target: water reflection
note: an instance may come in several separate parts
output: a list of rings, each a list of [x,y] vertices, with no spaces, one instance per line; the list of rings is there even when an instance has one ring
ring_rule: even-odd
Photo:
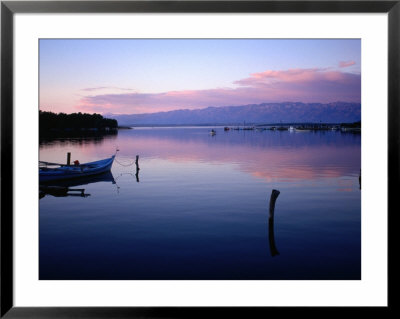
[[[212,137],[208,133],[208,129],[140,129],[122,134],[118,138],[123,154],[134,157],[134,152],[146,158],[159,158],[178,163],[196,162],[220,164],[234,164],[242,171],[270,182],[281,180],[291,181],[304,180],[315,180],[321,177],[339,177],[345,175],[358,174],[354,167],[359,169],[361,161],[360,142],[360,136],[352,134],[343,134],[339,131],[329,132],[322,131],[318,132],[298,133],[262,131],[235,131],[223,132]]]
[[[118,147],[119,151],[112,169],[115,183],[96,183],[87,187],[66,185],[71,188],[83,189],[92,195],[86,199],[48,196],[40,202],[40,255],[39,278],[46,280],[89,280],[198,280],[240,280],[357,279],[361,279],[361,205],[358,179],[360,170],[361,146],[360,135],[331,132],[306,132],[236,131],[217,128],[215,137],[208,134],[211,128],[148,128],[120,131],[116,139],[105,139],[99,144],[56,141],[40,146],[40,157],[46,161],[64,162],[66,152],[71,152],[75,161],[88,162],[109,156]],[[284,200],[279,200],[277,220],[278,234],[274,233],[274,208],[278,197],[276,192],[265,195],[274,188],[284,194]],[[140,169],[135,170],[135,157],[140,154]],[[269,219],[266,227],[266,204],[269,205]]]
[[[137,182],[139,183],[139,169],[140,171],[139,162],[139,155],[136,155],[136,156],[135,160],[131,160],[130,158],[126,159],[118,157],[115,161],[118,164],[123,167],[130,167],[134,165],[135,165],[136,169],[135,175],[129,172],[127,172],[121,173],[117,178],[117,179],[123,175],[128,175],[135,176]],[[117,150],[118,152],[120,151],[118,150]]]
[[[53,141],[49,144],[42,144],[40,148],[41,154],[49,160],[56,161],[64,160],[64,155],[54,151],[56,147],[61,150],[73,148],[80,161],[93,159],[95,154],[99,157],[114,151],[117,145],[120,149],[120,155],[133,159],[138,153],[145,162],[149,159],[163,159],[176,163],[196,163],[229,164],[234,165],[240,170],[268,182],[283,181],[316,180],[322,177],[332,178],[352,175],[357,177],[361,161],[361,153],[360,148],[361,138],[359,134],[345,134],[339,131],[323,131],[298,133],[266,131],[232,131],[224,132],[224,128],[216,128],[217,135],[210,137],[209,128],[139,128],[119,132],[117,140],[103,139],[101,146],[92,141],[86,140],[77,144],[73,141]]]
[[[55,197],[65,197],[70,196],[87,197],[91,195],[89,194],[85,194],[85,189],[76,189],[67,187],[57,186],[45,186],[41,185],[40,187],[39,185],[39,199],[41,199],[47,195],[51,195]]]
[[[99,133],[90,135],[78,135],[74,136],[69,134],[64,136],[49,136],[41,137],[39,141],[39,146],[45,148],[54,145],[71,145],[84,146],[90,144],[100,145],[107,141],[111,141],[116,139],[119,131],[111,131],[107,134],[103,134]]]
[[[270,252],[272,257],[279,255],[279,251],[277,250],[275,242],[274,229],[274,216],[276,199],[277,199],[280,193],[280,191],[273,189],[271,195],[270,199],[269,212],[269,240]]]
[[[60,131],[40,132],[40,143],[55,140],[53,139],[64,140],[68,140],[73,139],[77,141],[91,140],[95,142],[101,141],[106,138],[115,138],[118,134],[118,130],[101,131],[93,130],[83,130],[79,131],[71,130],[65,130],[67,131],[58,130]]]
[[[117,186],[119,190],[120,186],[118,186],[118,179],[124,176],[131,176],[132,178],[132,179],[136,180],[137,184],[138,183],[140,182],[139,177],[139,172],[137,169],[135,174],[128,172],[121,173],[115,178],[115,182],[117,185]]]
[[[87,197],[92,195],[85,193],[85,188],[74,188],[77,187],[92,184],[100,182],[111,182],[112,184],[116,184],[116,182],[111,171],[102,174],[91,176],[83,177],[67,180],[54,181],[43,183],[39,186],[39,199],[41,199],[47,195],[50,195],[56,197],[69,197],[67,196],[76,197]]]

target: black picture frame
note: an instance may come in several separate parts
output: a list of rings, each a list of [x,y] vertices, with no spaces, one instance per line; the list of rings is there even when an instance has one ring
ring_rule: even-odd
[[[381,172],[388,175],[388,211],[379,213],[388,213],[388,246],[390,251],[390,238],[393,234],[393,224],[390,214],[398,213],[396,187],[399,183],[399,163],[400,125],[398,125],[400,104],[400,0],[392,1],[345,1],[340,1],[1,1],[1,282],[1,318],[163,318],[195,318],[220,317],[237,315],[248,318],[279,312],[279,316],[292,315],[301,316],[327,311],[326,307],[156,307],[14,307],[13,298],[13,17],[15,13],[108,13],[131,12],[191,13],[238,12],[254,13],[258,12],[281,13],[387,13],[388,17],[388,160],[388,172]],[[392,266],[388,268],[390,279],[388,283],[388,307],[365,308],[361,307],[345,307],[346,314],[355,315],[362,311],[367,311],[372,314],[377,311],[385,315],[394,309],[393,295],[390,289],[393,285]],[[344,309],[340,307],[330,307],[329,312],[333,315]],[[388,252],[389,266],[392,260]]]

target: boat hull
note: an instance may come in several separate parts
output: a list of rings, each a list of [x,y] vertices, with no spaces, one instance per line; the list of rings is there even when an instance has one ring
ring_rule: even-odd
[[[81,178],[95,175],[110,171],[114,160],[115,156],[112,156],[111,158],[89,163],[82,164],[78,166],[65,166],[57,168],[39,168],[39,182],[44,183],[61,180]]]

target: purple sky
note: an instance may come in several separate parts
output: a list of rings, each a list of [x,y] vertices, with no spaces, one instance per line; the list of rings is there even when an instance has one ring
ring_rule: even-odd
[[[336,101],[361,102],[361,40],[269,40],[259,39],[257,40],[40,40],[40,110],[69,113],[76,112],[127,114],[140,113],[148,113],[181,109],[194,109],[215,106],[240,105],[257,103],[290,101],[327,103]]]

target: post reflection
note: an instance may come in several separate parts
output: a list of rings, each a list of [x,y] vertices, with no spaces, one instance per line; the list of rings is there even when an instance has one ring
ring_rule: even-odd
[[[274,233],[274,215],[276,199],[277,199],[280,193],[280,191],[273,189],[271,195],[270,199],[269,212],[269,221],[268,225],[269,235],[269,240],[270,252],[272,257],[273,257],[280,254],[276,247]]]

